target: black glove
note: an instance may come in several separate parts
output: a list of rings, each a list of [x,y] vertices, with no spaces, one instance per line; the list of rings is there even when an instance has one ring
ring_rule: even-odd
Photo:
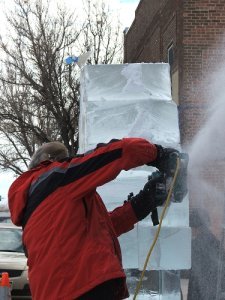
[[[149,213],[154,211],[155,210],[157,206],[162,205],[162,202],[164,202],[166,198],[166,194],[164,199],[160,202],[155,200],[156,192],[156,186],[161,180],[161,178],[157,177],[150,177],[148,181],[145,185],[143,189],[137,195],[133,196],[132,195],[128,198],[131,203],[133,209],[137,218],[139,221],[145,218]]]
[[[179,154],[179,151],[175,149],[171,148],[164,148],[160,145],[155,144],[155,145],[157,149],[157,156],[156,160],[148,164],[149,165],[157,168],[160,172],[165,173],[170,176],[172,173],[173,175],[174,170],[176,167],[176,158]]]

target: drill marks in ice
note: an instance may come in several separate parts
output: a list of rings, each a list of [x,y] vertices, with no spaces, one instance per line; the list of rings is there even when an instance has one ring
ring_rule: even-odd
[[[127,102],[122,104],[121,106],[118,106],[118,101],[116,107],[114,103],[108,102],[107,101],[106,105],[93,110],[89,110],[89,112],[87,116],[87,120],[88,130],[87,130],[90,141],[94,143],[99,139],[99,136],[101,136],[101,141],[106,142],[115,137],[120,138],[127,136],[127,129],[134,121],[136,117],[137,113],[136,107]]]
[[[138,105],[136,103],[136,109],[137,113],[136,117],[130,125],[129,136],[140,136],[148,139],[158,144],[161,144],[169,146],[178,147],[179,143],[179,134],[177,120],[177,111],[176,107],[166,102],[150,101],[146,101]]]
[[[133,65],[129,64],[123,68],[121,72],[121,75],[124,76],[127,82],[126,83],[122,90],[123,93],[132,92],[130,93],[135,92],[135,93],[142,92],[149,94],[147,95],[152,95],[151,91],[147,88],[146,87],[143,82],[142,69],[142,65],[140,64],[135,64]]]
[[[91,66],[83,72],[85,82],[85,86],[87,93],[88,101],[96,102],[101,101],[110,101],[114,102],[120,101],[131,100],[140,101],[150,99],[148,100],[171,101],[171,85],[169,73],[169,67],[167,64],[143,64],[111,65],[105,65]],[[149,66],[150,65],[152,70],[149,73]]]
[[[88,134],[93,142],[97,141],[100,134],[103,141],[107,141],[116,135],[119,139],[126,136],[137,136],[146,138],[156,143],[179,148],[179,142],[180,138],[179,136],[177,110],[176,106],[174,103],[166,101],[148,100],[139,102],[135,101],[124,101],[120,104],[117,102],[108,101],[102,106],[98,104],[100,102],[89,102],[88,107],[89,112],[87,116],[88,124]],[[97,132],[99,136],[95,136]]]

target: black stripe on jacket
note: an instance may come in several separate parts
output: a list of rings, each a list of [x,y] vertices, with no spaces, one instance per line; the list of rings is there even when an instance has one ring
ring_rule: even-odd
[[[54,168],[47,172],[41,175],[38,181],[33,185],[31,187],[28,198],[27,206],[26,206],[22,224],[23,228],[24,228],[29,218],[34,211],[38,206],[44,200],[59,187],[61,187],[71,183],[91,173],[96,171],[110,163],[122,157],[122,148],[118,148],[108,152],[100,154],[96,156],[92,157],[86,161],[78,164],[70,164],[68,168],[64,169],[58,167]]]

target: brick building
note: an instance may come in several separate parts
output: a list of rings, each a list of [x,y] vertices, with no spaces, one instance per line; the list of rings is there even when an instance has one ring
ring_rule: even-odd
[[[169,62],[171,66],[172,92],[173,98],[178,103],[180,133],[182,145],[187,145],[192,141],[204,121],[205,113],[209,104],[209,89],[210,78],[208,75],[214,72],[220,62],[224,61],[225,55],[225,45],[224,41],[225,25],[225,0],[140,0],[140,1],[135,13],[135,18],[130,28],[124,35],[124,63],[139,62]],[[198,194],[198,187],[193,184],[190,189],[191,193],[190,198],[192,204],[198,196],[204,198],[203,206],[207,204],[209,208],[213,213],[212,217],[214,230],[217,235],[220,235],[221,223],[217,221],[224,217],[224,213],[220,206],[215,207],[211,198],[216,196],[209,193],[202,196]],[[212,185],[214,184],[222,188],[221,197],[218,201],[224,201],[224,181],[225,165],[224,161],[215,166],[216,162],[207,163],[207,170],[204,168],[201,173],[204,178]],[[210,101],[214,101],[213,96]],[[210,173],[209,169],[214,171]]]
[[[209,75],[214,73],[225,60],[225,0],[140,0],[135,13],[135,19],[128,31],[124,35],[124,63],[139,62],[169,62],[171,67],[171,74],[173,99],[177,102],[178,106],[181,141],[183,146],[191,144],[197,133],[207,119],[206,112],[210,103],[215,101],[216,95],[211,93],[210,86],[211,77]],[[189,178],[189,193],[190,207],[204,208],[208,210],[211,223],[211,229],[221,243],[220,254],[224,253],[225,241],[225,166],[225,158],[216,160],[207,160],[191,170]],[[219,277],[225,270],[224,262],[219,254],[218,260],[221,267],[217,279],[217,295],[219,295],[223,285],[223,278]],[[216,138],[217,145],[211,148],[210,156],[213,157],[219,146]],[[225,134],[221,138],[225,153]],[[201,150],[197,155],[204,156],[204,146]],[[214,144],[213,136],[210,142]],[[211,134],[218,135],[217,131]],[[222,122],[221,127],[225,128]],[[214,119],[212,123],[218,121]],[[202,140],[198,141],[201,145]]]
[[[141,0],[135,12],[135,19],[129,30],[125,35],[124,50],[124,62],[170,62],[171,67],[173,99],[179,104],[179,115],[182,144],[191,141],[200,126],[204,115],[206,102],[203,91],[205,91],[207,84],[205,75],[212,71],[217,62],[221,60],[222,53],[217,46],[221,43],[225,30],[225,0]]]

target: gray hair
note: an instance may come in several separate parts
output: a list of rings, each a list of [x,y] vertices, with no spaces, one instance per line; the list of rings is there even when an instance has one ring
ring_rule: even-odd
[[[35,167],[41,163],[42,161],[49,160],[58,161],[64,158],[68,157],[68,150],[65,146],[65,145],[59,142],[51,142],[43,144],[40,148],[39,148],[36,150],[31,159],[30,163],[28,167],[29,170]]]

